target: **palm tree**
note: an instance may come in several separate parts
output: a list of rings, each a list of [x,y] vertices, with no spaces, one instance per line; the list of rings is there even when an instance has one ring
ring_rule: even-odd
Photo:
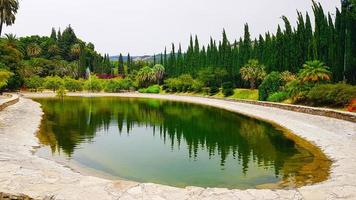
[[[3,26],[3,24],[6,24],[8,26],[12,25],[15,21],[16,17],[15,16],[19,7],[19,3],[18,0],[0,0],[0,35],[1,37]]]
[[[308,61],[303,65],[303,69],[301,69],[298,75],[302,83],[303,82],[310,82],[315,83],[321,81],[330,81],[331,77],[331,72],[330,72],[328,67],[322,62],[318,60],[314,60],[312,61]]]
[[[31,57],[36,57],[40,55],[42,51],[41,47],[37,44],[36,43],[32,43],[28,45],[27,50],[27,55]]]
[[[250,84],[251,89],[254,89],[256,86],[256,82],[265,78],[266,74],[265,70],[263,65],[259,64],[258,60],[252,59],[248,61],[248,62],[245,66],[240,69],[240,73],[243,80],[248,81]]]
[[[70,52],[71,56],[75,59],[79,58],[79,56],[81,52],[81,48],[80,44],[75,44],[71,47]]]
[[[159,64],[157,64],[153,66],[152,70],[154,71],[156,78],[158,84],[161,84],[161,80],[163,79],[165,73],[165,69],[163,65]]]
[[[149,86],[150,83],[153,83],[157,81],[155,71],[154,73],[153,69],[147,66],[140,69],[137,75],[137,79],[139,82],[140,86],[145,87]]]
[[[60,49],[58,45],[57,44],[53,44],[48,47],[48,52],[49,52],[51,56],[55,56],[59,54],[60,53]]]
[[[13,48],[17,47],[17,42],[16,35],[12,34],[5,34],[6,38],[6,42],[8,46],[15,47]]]

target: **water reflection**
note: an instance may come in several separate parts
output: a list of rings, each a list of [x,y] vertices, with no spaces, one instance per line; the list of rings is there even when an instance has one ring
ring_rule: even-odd
[[[170,145],[171,151],[179,151],[183,149],[187,151],[186,155],[191,160],[196,161],[204,158],[201,152],[206,152],[208,159],[219,158],[220,169],[224,170],[228,157],[232,157],[241,167],[242,173],[246,176],[253,162],[253,167],[274,170],[274,177],[287,177],[296,172],[306,164],[313,160],[313,156],[306,150],[296,145],[294,141],[288,139],[270,124],[240,115],[213,108],[189,104],[159,100],[143,99],[98,98],[80,98],[68,97],[63,101],[56,99],[38,99],[45,113],[44,119],[38,136],[42,144],[50,146],[53,154],[63,151],[69,159],[81,144],[93,143],[98,134],[111,134],[114,126],[119,137],[125,135],[136,134],[132,131],[139,127],[151,129],[154,137],[159,137],[162,143]],[[294,159],[300,157],[304,159]]]

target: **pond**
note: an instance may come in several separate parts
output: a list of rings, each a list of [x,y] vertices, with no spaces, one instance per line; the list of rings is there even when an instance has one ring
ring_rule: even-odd
[[[140,182],[149,182],[180,187],[191,186],[235,188],[244,189],[272,185],[279,187],[295,187],[324,180],[327,176],[328,165],[326,160],[317,148],[312,147],[301,139],[294,139],[282,129],[266,122],[216,108],[199,105],[161,100],[109,97],[68,97],[64,99],[52,98],[34,99],[40,103],[45,114],[38,135],[42,147],[37,151],[38,155],[55,159],[62,159],[69,163],[76,163],[87,168],[119,178]]]

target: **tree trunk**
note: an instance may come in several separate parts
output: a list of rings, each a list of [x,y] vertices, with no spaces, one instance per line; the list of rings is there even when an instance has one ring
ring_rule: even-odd
[[[0,25],[0,37],[1,37],[3,26],[3,20],[1,18]],[[2,18],[1,15],[0,17]]]
[[[251,79],[250,84],[251,89],[255,89],[255,80],[253,79]]]

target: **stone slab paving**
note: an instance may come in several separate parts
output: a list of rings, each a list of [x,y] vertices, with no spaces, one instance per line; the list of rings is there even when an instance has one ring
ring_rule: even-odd
[[[36,199],[150,199],[154,200],[167,199],[177,200],[184,199],[285,199],[356,199],[356,123],[330,118],[294,112],[280,109],[207,98],[165,95],[121,94],[109,95],[113,96],[155,98],[195,103],[209,105],[263,119],[276,123],[290,130],[297,135],[310,141],[321,148],[329,158],[333,160],[330,177],[327,181],[315,185],[302,187],[297,189],[287,190],[252,189],[246,190],[231,190],[220,188],[203,188],[195,187],[179,188],[149,183],[137,183],[119,180],[115,181],[84,175],[74,171],[54,161],[41,158],[33,154],[34,148],[39,145],[35,134],[40,124],[42,112],[39,104],[29,99],[21,98],[19,102],[7,108],[0,112],[0,191],[13,194],[24,194]],[[97,94],[94,96],[107,96],[107,94]],[[40,96],[51,96],[46,94]]]

